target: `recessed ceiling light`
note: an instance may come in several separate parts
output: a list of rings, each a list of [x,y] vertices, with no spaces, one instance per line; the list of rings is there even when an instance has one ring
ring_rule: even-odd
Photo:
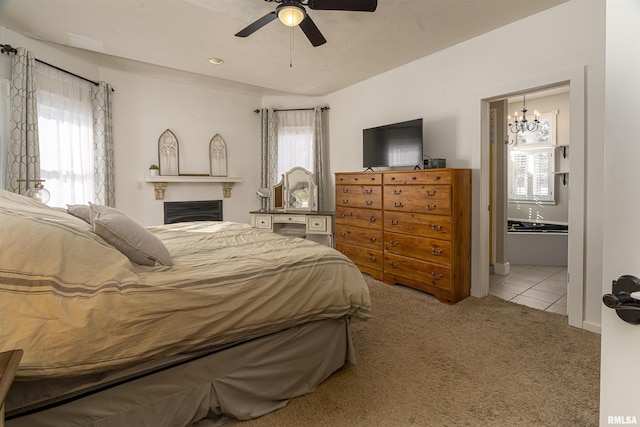
[[[225,61],[221,58],[213,57],[208,59],[208,62],[215,65],[219,65],[223,63]]]

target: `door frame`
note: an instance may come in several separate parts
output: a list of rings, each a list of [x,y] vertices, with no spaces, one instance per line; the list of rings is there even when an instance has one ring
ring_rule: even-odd
[[[567,312],[569,325],[584,329],[584,252],[585,197],[585,81],[586,66],[578,66],[542,76],[533,77],[477,92],[474,95],[478,129],[481,131],[480,152],[480,195],[477,208],[480,215],[479,251],[477,251],[476,269],[478,276],[474,277],[474,283],[478,285],[471,294],[480,298],[489,294],[489,269],[490,255],[488,251],[489,246],[490,198],[490,143],[489,136],[490,102],[498,100],[525,91],[537,91],[561,85],[568,85],[570,96],[570,127],[569,184],[569,204],[568,267]]]

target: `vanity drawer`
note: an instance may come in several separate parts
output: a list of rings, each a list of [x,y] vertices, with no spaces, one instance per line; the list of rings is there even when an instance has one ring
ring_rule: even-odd
[[[290,223],[305,224],[305,216],[303,215],[292,215],[281,214],[277,215],[273,215],[273,223]]]
[[[308,232],[327,232],[329,229],[329,218],[321,216],[307,216],[306,223],[306,227]]]
[[[270,229],[272,228],[271,215],[255,215],[254,218],[254,223],[253,225],[257,228],[266,229]]]

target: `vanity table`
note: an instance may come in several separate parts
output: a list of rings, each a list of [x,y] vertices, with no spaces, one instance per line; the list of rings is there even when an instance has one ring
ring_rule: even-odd
[[[274,232],[284,235],[300,237],[305,237],[333,248],[334,212],[302,211],[285,212],[283,211],[250,211],[251,219],[251,225],[257,228],[268,229]]]
[[[251,225],[257,228],[268,229],[279,234],[307,238],[333,248],[334,213],[318,211],[317,185],[313,173],[301,167],[294,167],[282,175],[282,179],[269,190],[265,189],[259,189],[258,194],[267,194],[260,197],[271,197],[270,209],[250,212],[251,218]]]

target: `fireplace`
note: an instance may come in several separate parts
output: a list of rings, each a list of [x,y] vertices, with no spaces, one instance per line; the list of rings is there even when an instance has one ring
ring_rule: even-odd
[[[164,202],[164,223],[169,224],[181,222],[200,221],[223,221],[222,200],[206,200],[203,201]]]

